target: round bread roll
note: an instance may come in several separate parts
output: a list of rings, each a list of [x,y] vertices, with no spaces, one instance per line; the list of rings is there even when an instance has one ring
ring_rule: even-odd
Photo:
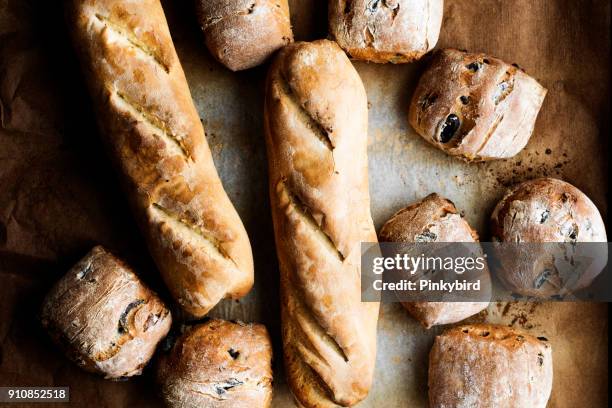
[[[380,0],[376,1],[366,0],[331,0],[329,4],[329,30],[332,37],[352,58],[380,63],[404,63],[416,60],[435,47],[439,36],[443,13],[443,0]]]
[[[196,7],[198,19],[204,35],[206,45],[214,58],[231,70],[236,71],[248,69],[261,64],[278,49],[293,41],[288,4],[287,0],[196,0]]]
[[[218,407],[247,408],[264,408],[270,406],[272,395],[272,347],[265,325],[237,323],[214,319],[202,324],[188,328],[176,341],[169,353],[160,358],[157,376],[166,405],[171,408],[214,408]]]
[[[546,297],[565,294],[588,286],[600,271],[595,263],[578,277],[574,274],[567,275],[561,272],[565,270],[559,263],[564,256],[555,256],[561,251],[575,251],[574,247],[555,247],[548,245],[531,245],[523,243],[586,242],[606,242],[607,238],[604,223],[598,209],[586,195],[569,183],[553,178],[542,178],[524,182],[513,187],[496,206],[491,217],[491,226],[492,240],[496,242],[515,243],[514,245],[496,245],[497,251],[496,274],[508,289],[525,296]],[[607,250],[602,247],[606,251],[598,251],[597,261],[607,260]],[[584,246],[577,249],[591,251],[589,247]]]
[[[487,408],[493,407],[500,408],[522,407],[537,408],[545,408],[551,392],[553,375],[552,350],[546,339],[523,334],[506,326],[484,325],[462,325],[448,330],[436,337],[430,354],[429,369],[429,400],[431,408],[454,407]]]
[[[70,359],[86,370],[103,375],[109,379],[117,379],[140,374],[152,356],[158,343],[165,337],[171,327],[171,316],[169,311],[159,298],[141,282],[128,266],[100,246],[96,246],[62,278],[51,290],[44,300],[41,314],[42,324],[57,344],[64,349]]]
[[[533,131],[537,116],[547,91],[536,81],[517,66],[508,64],[498,59],[482,54],[474,54],[446,48],[436,53],[429,67],[421,77],[412,99],[409,111],[409,122],[417,133],[430,143],[449,154],[460,157],[468,161],[477,161],[506,158],[514,156],[525,147]]]
[[[454,205],[451,201],[433,193],[421,200],[399,211],[386,222],[380,231],[378,239],[382,242],[401,242],[405,243],[418,242],[478,242],[478,235],[458,213]],[[488,302],[420,302],[402,302],[403,306],[422,324],[427,328],[437,325],[455,323],[480,312],[488,306]]]

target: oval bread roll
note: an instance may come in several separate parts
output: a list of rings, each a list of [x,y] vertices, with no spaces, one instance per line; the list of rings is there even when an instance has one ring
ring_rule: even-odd
[[[272,347],[265,325],[237,323],[214,319],[204,324],[191,327],[177,339],[169,353],[160,357],[157,376],[166,405],[171,408],[265,408],[270,406],[272,397]]]
[[[410,205],[394,214],[382,227],[379,234],[380,242],[398,242],[402,243],[423,242],[478,242],[478,235],[461,216],[452,202],[433,192],[423,199]],[[488,306],[488,302],[402,302],[402,304],[410,313],[414,317],[427,328],[437,325],[455,323],[480,312]]]
[[[371,385],[375,361],[378,303],[362,303],[360,283],[360,242],[376,242],[376,235],[370,213],[367,167],[367,101],[364,87],[355,69],[336,43],[324,39],[310,43],[299,42],[285,47],[274,60],[268,75],[265,106],[265,125],[269,167],[270,197],[281,277],[281,312],[284,356],[288,383],[298,402],[305,407],[330,407],[354,405],[366,396]]]
[[[121,175],[134,212],[153,257],[172,295],[185,310],[195,316],[203,316],[224,297],[238,298],[246,294],[253,285],[253,260],[247,234],[218,177],[199,117],[191,98],[189,88],[174,48],[162,8],[158,0],[127,1],[117,0],[69,0],[68,20],[89,86],[102,136]]]
[[[500,243],[499,260],[496,274],[509,290],[527,296],[546,297],[563,294],[566,290],[573,291],[588,287],[601,270],[593,267],[583,271],[579,279],[574,275],[565,276],[559,273],[560,263],[551,261],[551,255],[556,254],[555,247],[542,245],[529,245],[529,243],[576,242],[607,242],[605,225],[597,208],[585,194],[569,183],[553,178],[541,178],[521,183],[513,187],[498,203],[491,216],[491,231],[494,241],[514,244],[503,247]],[[607,258],[607,249],[602,246],[599,256]],[[578,251],[590,251],[585,247],[578,247]]]
[[[254,67],[262,63],[279,48],[293,41],[287,0],[196,0],[196,8],[199,21],[208,49],[217,60],[233,71],[238,71]]]
[[[462,325],[448,330],[436,337],[430,354],[429,369],[429,402],[431,408],[465,407],[476,408],[513,408],[518,407],[545,408],[551,392],[553,375],[552,350],[545,338],[538,338],[518,332],[508,327],[491,325]]]
[[[468,161],[477,161],[507,158],[514,156],[525,147],[532,134],[537,116],[547,91],[536,81],[515,65],[508,64],[498,59],[482,54],[474,54],[451,49],[446,49],[437,52],[428,68],[420,79],[411,101],[408,120],[417,133],[430,143],[449,154],[460,157]]]
[[[329,29],[331,36],[352,58],[380,63],[402,63],[414,61],[435,47],[440,31],[443,13],[443,0],[329,0]]]
[[[127,265],[99,246],[96,246],[81,260],[53,287],[44,300],[41,315],[42,324],[56,343],[65,351],[69,358],[88,371],[103,375],[109,379],[116,379],[140,374],[152,356],[158,343],[165,337],[171,327],[171,314],[159,298],[143,284]]]

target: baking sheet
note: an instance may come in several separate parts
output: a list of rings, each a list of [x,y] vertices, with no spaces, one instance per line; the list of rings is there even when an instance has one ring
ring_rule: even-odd
[[[45,291],[95,243],[102,243],[130,261],[146,282],[169,299],[148,255],[99,142],[87,96],[65,32],[61,8],[56,3],[42,0],[0,0],[0,289],[0,385],[69,385],[72,406],[129,407],[160,407],[150,367],[141,377],[122,382],[109,382],[83,372],[57,352],[39,326],[36,315]],[[506,161],[470,165],[447,156],[418,137],[406,123],[409,98],[427,61],[398,66],[354,63],[365,84],[369,102],[369,153],[372,214],[377,227],[401,207],[434,191],[451,198],[485,240],[488,215],[508,184],[545,174],[566,179],[588,194],[605,216],[607,209],[607,140],[609,133],[610,1],[528,0],[447,0],[439,46],[483,51],[521,65],[549,89],[531,141],[521,155]],[[190,2],[163,1],[172,34],[205,128],[216,164],[227,191],[240,214],[250,236],[256,264],[256,286],[243,300],[222,302],[212,315],[266,323],[275,341],[275,407],[293,406],[282,373],[279,331],[278,277],[268,199],[262,119],[265,66],[235,75],[212,60],[202,43]],[[488,310],[470,319],[511,325],[550,338],[554,354],[554,386],[549,407],[607,407],[608,305],[563,303],[531,304],[492,304]],[[374,385],[363,407],[426,407],[427,356],[434,336],[442,329],[424,330],[396,304],[382,306],[378,332],[379,350]],[[326,37],[326,0],[294,0],[290,2],[296,39],[307,40]]]

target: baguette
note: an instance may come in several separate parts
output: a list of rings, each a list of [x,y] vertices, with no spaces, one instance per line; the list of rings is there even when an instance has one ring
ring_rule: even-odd
[[[168,354],[161,356],[157,370],[157,378],[166,407],[173,408],[266,408],[270,406],[272,398],[272,346],[265,325],[237,323],[214,319],[202,324],[188,328],[177,340]]]
[[[167,23],[159,0],[126,1],[114,0],[69,0],[67,14],[75,45],[85,72],[103,138],[121,175],[133,210],[154,259],[172,295],[185,310],[195,316],[203,316],[224,297],[238,298],[247,293],[253,284],[253,261],[247,234],[218,177],[199,117],[191,98],[187,82],[172,43]]]
[[[376,329],[379,303],[362,303],[360,293],[360,241],[376,242],[376,235],[370,213],[367,167],[367,101],[364,87],[357,73],[344,53],[333,41],[320,40],[310,43],[295,43],[282,49],[270,68],[266,87],[265,126],[269,166],[270,195],[276,243],[281,275],[281,309],[284,356],[288,383],[299,404],[306,407],[353,406],[367,395],[372,381],[376,349]]]
[[[54,286],[46,296],[41,310],[41,322],[55,343],[64,350],[69,358],[87,371],[102,375],[108,379],[117,379],[139,375],[152,356],[158,343],[168,334],[172,321],[170,312],[156,294],[146,287],[127,265],[100,246],[96,246],[65,275]]]

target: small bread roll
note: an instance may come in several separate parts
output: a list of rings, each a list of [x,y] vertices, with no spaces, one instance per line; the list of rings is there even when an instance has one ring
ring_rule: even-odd
[[[474,54],[446,48],[436,53],[429,67],[422,76],[414,93],[409,110],[409,120],[411,125],[419,135],[432,144],[451,155],[460,157],[468,161],[478,161],[513,157],[525,147],[533,131],[537,116],[547,91],[537,82],[516,65],[510,65],[498,59],[482,54]]]
[[[214,408],[218,407],[247,408],[264,408],[270,406],[272,397],[272,347],[265,325],[237,323],[214,319],[202,324],[188,328],[177,340],[168,354],[161,356],[157,372],[157,376],[166,405],[171,408]]]
[[[293,41],[288,4],[287,0],[196,0],[196,6],[199,22],[204,35],[206,45],[214,58],[231,70],[236,71],[248,69],[261,64],[278,49]]]
[[[382,242],[401,242],[405,243],[418,242],[478,242],[478,235],[460,215],[452,202],[434,193],[421,200],[399,211],[386,222],[380,231],[378,239]],[[402,302],[403,306],[426,328],[430,328],[435,325],[454,323],[465,319],[479,312],[488,306],[488,302]]]
[[[437,43],[442,21],[443,9],[443,0],[330,0],[329,5],[329,30],[331,35],[338,43],[352,58],[380,63],[402,63],[414,61],[432,49]]]
[[[546,339],[521,333],[506,326],[484,325],[466,325],[455,327],[436,337],[430,354],[429,369],[429,404],[431,408],[465,407],[476,408],[512,408],[516,407],[545,408],[550,396],[553,376],[552,350]]]
[[[103,375],[109,379],[117,379],[140,374],[152,356],[158,343],[165,337],[171,327],[171,316],[169,311],[156,294],[146,287],[125,263],[115,257],[100,246],[96,246],[79,262],[53,287],[44,300],[41,316],[42,324],[57,344],[64,349],[70,359],[86,370]]]
[[[491,217],[491,230],[493,241],[499,242],[522,243],[579,242],[607,242],[605,226],[599,211],[590,199],[576,187],[561,180],[550,178],[542,178],[524,182],[513,187],[496,206]],[[499,262],[496,271],[497,275],[507,288],[517,293],[527,296],[545,297],[562,294],[567,290],[572,291],[587,287],[601,270],[589,267],[577,280],[575,276],[565,276],[559,273],[559,259],[553,263],[551,256],[557,253],[552,246],[536,245],[498,245]],[[607,257],[607,252],[599,255]],[[582,247],[582,251],[590,249]]]

